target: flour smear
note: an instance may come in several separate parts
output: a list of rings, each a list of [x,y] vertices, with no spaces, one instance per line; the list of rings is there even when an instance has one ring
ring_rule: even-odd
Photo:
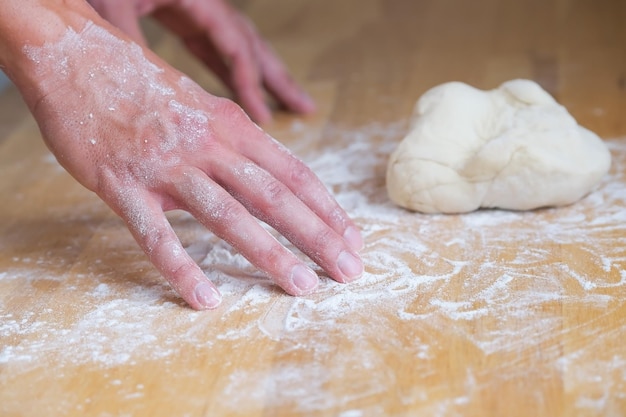
[[[361,280],[345,286],[323,276],[318,293],[299,299],[285,295],[224,242],[196,225],[186,249],[225,295],[223,305],[215,312],[194,312],[181,305],[167,285],[158,279],[122,284],[112,276],[89,273],[72,281],[89,290],[80,292],[68,284],[67,292],[79,300],[69,316],[56,314],[54,307],[24,308],[20,314],[0,313],[0,385],[51,363],[66,369],[88,364],[105,372],[146,362],[170,362],[192,347],[197,351],[225,348],[241,351],[261,340],[277,343],[271,367],[237,366],[235,358],[224,358],[221,407],[245,415],[246,405],[261,401],[266,408],[278,410],[284,407],[305,413],[340,409],[342,417],[381,415],[399,405],[431,415],[460,415],[466,406],[481,399],[481,393],[523,379],[529,401],[541,401],[543,378],[547,375],[563,375],[566,393],[572,400],[572,409],[583,414],[610,415],[626,405],[626,349],[615,341],[626,340],[626,285],[626,140],[608,140],[613,157],[613,168],[594,192],[572,206],[528,212],[485,210],[463,215],[425,215],[407,212],[392,205],[385,194],[384,179],[387,158],[406,129],[406,121],[388,124],[372,124],[358,128],[328,127],[324,134],[335,139],[338,146],[304,158],[363,229],[366,245],[362,255],[367,270]],[[453,384],[440,365],[455,359],[448,356],[456,345],[480,359],[497,358],[506,365],[489,371],[469,362]],[[21,261],[20,267],[0,273],[0,286],[34,286],[41,271],[34,262]],[[589,321],[566,321],[566,309],[596,312]],[[173,216],[174,225],[186,223],[187,215]],[[298,136],[301,125],[294,122],[292,136]],[[606,327],[601,318],[611,316],[613,325]],[[414,377],[397,377],[408,368]]]

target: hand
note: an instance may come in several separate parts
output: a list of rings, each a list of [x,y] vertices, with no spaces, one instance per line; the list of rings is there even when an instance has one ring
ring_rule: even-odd
[[[227,241],[253,264],[265,272],[290,295],[307,294],[316,288],[318,277],[307,265],[282,245],[258,223],[256,217],[273,226],[339,282],[354,281],[362,272],[363,266],[356,252],[362,245],[360,233],[312,172],[301,162],[254,124],[237,105],[228,100],[212,96],[147,50],[126,40],[112,29],[88,22],[85,27],[74,32],[71,28],[59,41],[25,49],[29,59],[36,63],[42,94],[31,107],[47,143],[59,161],[78,181],[97,194],[124,220],[135,238],[153,263],[181,296],[195,309],[215,308],[220,302],[219,292],[187,254],[164,215],[166,210],[183,209],[193,214],[202,224]]]
[[[263,89],[267,90],[278,102],[290,110],[299,113],[311,113],[315,108],[313,101],[298,86],[292,79],[279,59],[259,35],[251,22],[223,0],[89,0],[93,7],[105,18],[124,31],[139,44],[146,45],[139,23],[139,17],[151,14],[165,26],[180,37],[192,53],[218,76],[235,93],[235,98],[255,121],[262,123],[271,120],[271,112],[264,99]]]

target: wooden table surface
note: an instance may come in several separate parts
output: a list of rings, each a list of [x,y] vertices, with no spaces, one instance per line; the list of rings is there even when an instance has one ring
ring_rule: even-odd
[[[318,294],[298,299],[285,295],[229,248],[184,213],[172,212],[170,218],[185,247],[224,293],[224,304],[214,312],[194,312],[183,304],[146,259],[119,219],[101,202],[69,177],[44,147],[35,124],[14,90],[8,89],[0,99],[0,416],[23,416],[621,416],[626,415],[626,13],[626,3],[616,0],[262,0],[238,2],[320,105],[317,114],[305,118],[279,113],[267,130],[310,164],[361,226],[367,242],[363,254],[367,272],[357,284],[339,285],[324,277]],[[588,197],[568,207],[521,213],[492,210],[457,216],[427,216],[394,208],[385,195],[384,178],[386,159],[406,131],[414,102],[429,87],[456,79],[487,89],[513,78],[533,78],[565,105],[577,119],[608,142],[614,158],[611,171]],[[156,51],[217,95],[225,92],[173,39],[147,23]]]

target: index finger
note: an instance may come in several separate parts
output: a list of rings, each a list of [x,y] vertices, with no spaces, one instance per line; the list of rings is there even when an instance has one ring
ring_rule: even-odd
[[[124,220],[132,235],[154,265],[175,290],[192,308],[199,310],[216,308],[221,302],[222,298],[218,290],[185,250],[166,217],[159,203],[146,192],[135,188],[121,188],[112,202],[112,207]]]
[[[241,154],[261,167],[286,186],[321,219],[343,238],[353,250],[358,251],[363,248],[363,240],[359,229],[311,169],[285,147],[260,128],[249,121],[244,115],[239,117],[233,115],[221,119],[228,121],[229,125],[220,134],[233,136],[233,132],[238,132],[238,136],[232,139]]]
[[[265,102],[262,87],[262,75],[245,33],[241,32],[236,12],[223,2],[214,2],[210,7],[202,2],[194,2],[187,5],[190,16],[207,35],[231,72],[229,83],[232,87],[238,99],[254,119],[262,123],[271,120],[271,113]]]
[[[263,40],[256,30],[253,24],[244,16],[237,16],[242,28],[252,47],[259,65],[261,77],[263,84],[267,90],[274,98],[288,109],[295,112],[306,114],[315,111],[315,104],[310,96],[306,93],[300,87],[294,80],[281,60],[272,49],[270,45]]]

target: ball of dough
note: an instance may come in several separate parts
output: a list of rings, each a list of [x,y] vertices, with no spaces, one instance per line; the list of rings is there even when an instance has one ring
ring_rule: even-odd
[[[578,125],[572,116],[535,82],[528,80],[512,80],[491,91],[480,90],[459,82],[446,83],[429,90],[417,102],[409,132],[389,158],[387,170],[387,188],[389,196],[396,204],[412,210],[429,213],[460,213],[472,211],[481,207],[520,210],[571,204],[586,195],[610,168],[610,154],[605,144],[597,135]]]

